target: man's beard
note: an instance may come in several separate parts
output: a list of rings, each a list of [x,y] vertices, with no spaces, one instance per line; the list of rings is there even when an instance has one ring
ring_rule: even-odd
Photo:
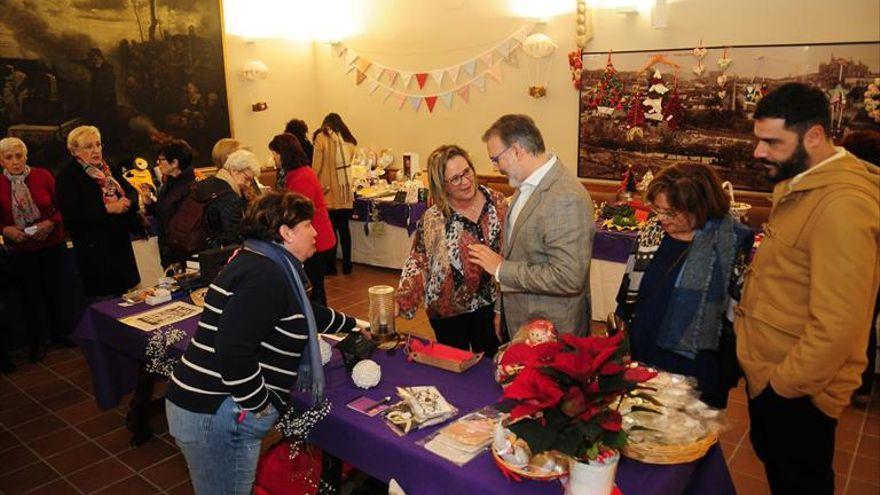
[[[765,168],[765,174],[769,181],[774,184],[778,183],[793,177],[807,170],[809,157],[803,145],[803,141],[799,141],[797,147],[790,158],[781,162],[775,162],[768,159],[762,159],[759,161]]]

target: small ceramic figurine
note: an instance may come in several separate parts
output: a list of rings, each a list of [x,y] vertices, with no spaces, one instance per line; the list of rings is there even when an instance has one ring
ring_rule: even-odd
[[[496,381],[503,386],[509,384],[512,380],[524,367],[525,363],[540,356],[541,352],[539,346],[557,341],[558,336],[554,324],[549,320],[542,318],[533,318],[522,325],[507,348],[499,351],[495,358],[496,370],[495,375]]]

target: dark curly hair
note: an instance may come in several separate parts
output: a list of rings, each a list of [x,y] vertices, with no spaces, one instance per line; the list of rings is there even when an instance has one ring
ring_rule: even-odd
[[[279,232],[280,227],[285,225],[291,228],[304,221],[313,219],[314,213],[314,206],[311,200],[300,194],[289,191],[272,191],[262,194],[250,203],[242,219],[241,228],[242,233],[245,238],[267,241],[282,242]]]

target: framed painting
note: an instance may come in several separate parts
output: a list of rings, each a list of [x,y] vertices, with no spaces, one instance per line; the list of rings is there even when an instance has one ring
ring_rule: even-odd
[[[585,178],[619,180],[631,165],[637,176],[678,161],[700,161],[713,167],[738,190],[765,192],[773,189],[762,168],[752,157],[754,146],[751,117],[762,96],[779,85],[796,80],[820,87],[829,97],[832,120],[832,133],[837,140],[851,129],[880,129],[880,42],[859,42],[804,45],[739,46],[604,53],[586,52],[582,54],[579,131],[578,176]]]
[[[125,164],[140,156],[152,164],[158,146],[172,137],[187,140],[196,151],[195,165],[210,164],[210,150],[217,139],[230,136],[230,130],[224,62],[221,5],[218,0],[90,0],[33,2],[25,0],[8,0],[0,11],[0,80],[3,86],[0,107],[0,135],[21,137],[29,147],[29,163],[56,170],[70,159],[66,147],[66,134],[77,125],[90,124],[100,128],[107,162]]]

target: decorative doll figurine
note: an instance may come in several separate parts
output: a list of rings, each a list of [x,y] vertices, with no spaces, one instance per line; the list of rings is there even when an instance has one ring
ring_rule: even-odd
[[[515,376],[524,368],[524,364],[534,359],[540,359],[546,346],[556,345],[558,337],[554,324],[549,320],[542,318],[533,318],[522,325],[507,348],[499,350],[494,360],[496,366],[495,379],[503,387],[510,383]]]

